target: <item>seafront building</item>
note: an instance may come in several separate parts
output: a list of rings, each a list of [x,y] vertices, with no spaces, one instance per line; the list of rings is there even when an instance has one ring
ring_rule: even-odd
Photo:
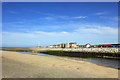
[[[72,48],[77,47],[76,42],[71,42],[73,43],[63,43],[59,44],[60,46],[58,47],[63,48]]]
[[[114,47],[120,47],[120,44],[106,44],[94,45],[88,44],[90,43],[83,45],[77,45],[77,43],[75,42],[71,42],[69,43],[64,43],[52,45],[51,45],[47,47],[54,48],[92,48],[90,47],[95,48],[104,48],[107,47],[105,48]]]
[[[64,43],[53,45],[48,46],[51,48],[73,48],[86,47],[90,47],[92,45],[88,44],[82,45],[77,45],[77,43],[75,42],[72,42],[68,43]]]
[[[69,47],[71,48],[76,47],[78,47],[76,42],[71,43],[73,42],[69,43]]]

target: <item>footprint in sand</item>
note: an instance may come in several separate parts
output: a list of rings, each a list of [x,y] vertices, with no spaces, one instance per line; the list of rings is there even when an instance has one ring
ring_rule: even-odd
[[[76,69],[79,70],[81,68],[76,67],[78,68],[71,67],[73,66],[68,66],[68,68]]]
[[[81,68],[76,68],[78,70]]]
[[[55,65],[56,64],[51,65],[54,67]]]

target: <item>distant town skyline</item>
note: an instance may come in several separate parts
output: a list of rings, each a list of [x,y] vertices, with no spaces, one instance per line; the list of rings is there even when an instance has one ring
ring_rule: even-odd
[[[118,43],[118,3],[116,2],[3,2],[2,7],[2,13],[3,21],[2,19],[3,25],[2,29],[3,39],[3,47],[33,47],[38,45],[39,43],[39,46],[46,46],[54,44],[65,43],[72,42],[76,42],[79,44],[86,44],[88,43],[96,45],[99,44],[111,44]]]

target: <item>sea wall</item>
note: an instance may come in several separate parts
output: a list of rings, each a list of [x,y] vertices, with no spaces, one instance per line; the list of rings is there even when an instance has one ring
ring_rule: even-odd
[[[51,55],[64,56],[74,57],[85,58],[107,58],[116,59],[120,59],[120,53],[115,53],[101,52],[96,52],[82,51],[71,51],[57,50],[47,50],[43,51],[38,51],[38,53],[50,54]]]
[[[53,55],[62,56],[76,57],[85,58],[93,58],[91,57],[100,58],[107,58],[116,59],[120,59],[120,53],[118,52],[118,48],[82,48],[84,49],[80,48],[79,49],[77,48],[70,48],[72,49],[68,48],[50,48],[45,50],[44,48],[44,50],[41,48],[33,48],[35,49],[29,48],[12,48],[14,49],[10,48],[6,48],[1,50],[9,51],[13,51],[26,52],[41,53]],[[112,51],[109,51],[110,50]]]

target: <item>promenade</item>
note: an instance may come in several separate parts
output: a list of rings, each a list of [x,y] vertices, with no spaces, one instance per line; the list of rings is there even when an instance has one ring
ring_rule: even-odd
[[[119,48],[52,48],[49,50],[59,50],[72,51],[83,51],[96,52],[116,52],[114,53],[119,52]]]

